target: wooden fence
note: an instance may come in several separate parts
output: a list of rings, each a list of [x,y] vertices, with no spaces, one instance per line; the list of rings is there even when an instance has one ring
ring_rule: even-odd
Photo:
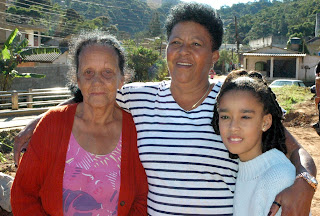
[[[53,106],[58,104],[62,102],[71,97],[71,91],[66,88],[48,88],[44,89],[30,89],[23,91],[24,90],[15,91],[17,90],[9,91],[0,91],[0,111],[6,109],[17,110],[21,108],[31,108],[38,107]]]

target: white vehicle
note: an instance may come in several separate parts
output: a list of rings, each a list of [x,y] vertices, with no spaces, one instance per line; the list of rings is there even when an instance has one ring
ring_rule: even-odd
[[[268,86],[272,88],[277,88],[282,87],[288,85],[293,85],[303,87],[305,87],[305,83],[304,85],[303,81],[299,80],[283,79],[279,79],[275,80]]]

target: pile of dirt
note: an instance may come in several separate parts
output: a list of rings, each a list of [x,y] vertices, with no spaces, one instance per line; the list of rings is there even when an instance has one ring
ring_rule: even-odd
[[[319,120],[319,117],[314,101],[312,100],[301,103],[294,106],[294,111],[287,114],[285,116],[283,123],[285,127],[300,127],[309,128],[313,124]]]

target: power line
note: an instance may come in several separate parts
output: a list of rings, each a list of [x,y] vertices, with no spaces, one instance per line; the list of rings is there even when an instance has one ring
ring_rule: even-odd
[[[22,31],[19,30],[20,33],[23,33],[29,35],[44,37],[54,39],[63,39],[65,38],[57,37],[50,36],[35,34],[33,34]],[[15,30],[0,27],[1,30],[12,31],[13,31]],[[12,26],[16,28],[16,26],[12,25],[8,25],[11,26]]]
[[[150,20],[146,17],[142,18],[144,19],[139,19],[139,22],[137,22],[130,20],[118,18],[115,20],[118,22],[111,21],[117,16],[112,13],[111,16],[110,24],[114,24],[119,26],[117,27],[133,29],[134,28],[138,28],[142,27],[140,23],[146,24],[150,22]],[[74,2],[85,4],[89,4],[99,6],[103,6],[103,8],[116,8],[126,10],[128,10],[132,12],[137,11],[146,11],[144,10],[138,10],[125,7],[113,6],[108,6],[96,3],[84,1],[76,0],[71,0]],[[52,15],[57,16],[61,19],[65,19],[67,16],[62,14],[57,10],[56,10],[45,8],[47,10],[52,12],[43,11],[39,11],[43,13]],[[38,18],[29,16],[25,16],[17,15],[12,13],[8,13],[6,14],[10,14],[13,16],[19,17],[30,20],[32,19],[40,21],[41,18]],[[71,30],[72,27],[68,27],[67,25],[62,22],[49,21],[52,23],[58,26],[59,27],[63,27],[66,29]],[[47,5],[35,2],[28,0],[24,0],[30,3],[34,3],[38,5],[42,5],[48,7],[50,6],[48,5]],[[68,17],[75,18],[79,18],[72,14],[68,14]],[[20,6],[19,6],[8,3],[6,4],[8,5],[15,6],[21,8],[25,8]],[[62,10],[62,6],[60,5],[62,13],[63,12],[67,11],[63,9]],[[30,6],[30,4],[28,4],[20,3],[22,4]],[[30,10],[37,11],[39,10],[35,10],[31,8]],[[48,24],[49,24],[47,20],[45,20]],[[126,13],[125,11],[122,13]],[[136,17],[139,18],[139,16]]]

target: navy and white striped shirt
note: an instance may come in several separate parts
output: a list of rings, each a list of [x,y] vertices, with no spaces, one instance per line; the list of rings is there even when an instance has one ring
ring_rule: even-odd
[[[139,155],[148,178],[149,191],[148,196],[148,215],[233,215],[233,196],[238,165],[238,161],[230,159],[220,136],[215,134],[211,125],[215,98],[221,86],[221,82],[216,84],[201,105],[190,111],[183,110],[175,101],[171,94],[170,87],[171,81],[157,83],[133,83],[124,86],[117,95],[117,101],[119,105],[131,113],[137,129]]]

